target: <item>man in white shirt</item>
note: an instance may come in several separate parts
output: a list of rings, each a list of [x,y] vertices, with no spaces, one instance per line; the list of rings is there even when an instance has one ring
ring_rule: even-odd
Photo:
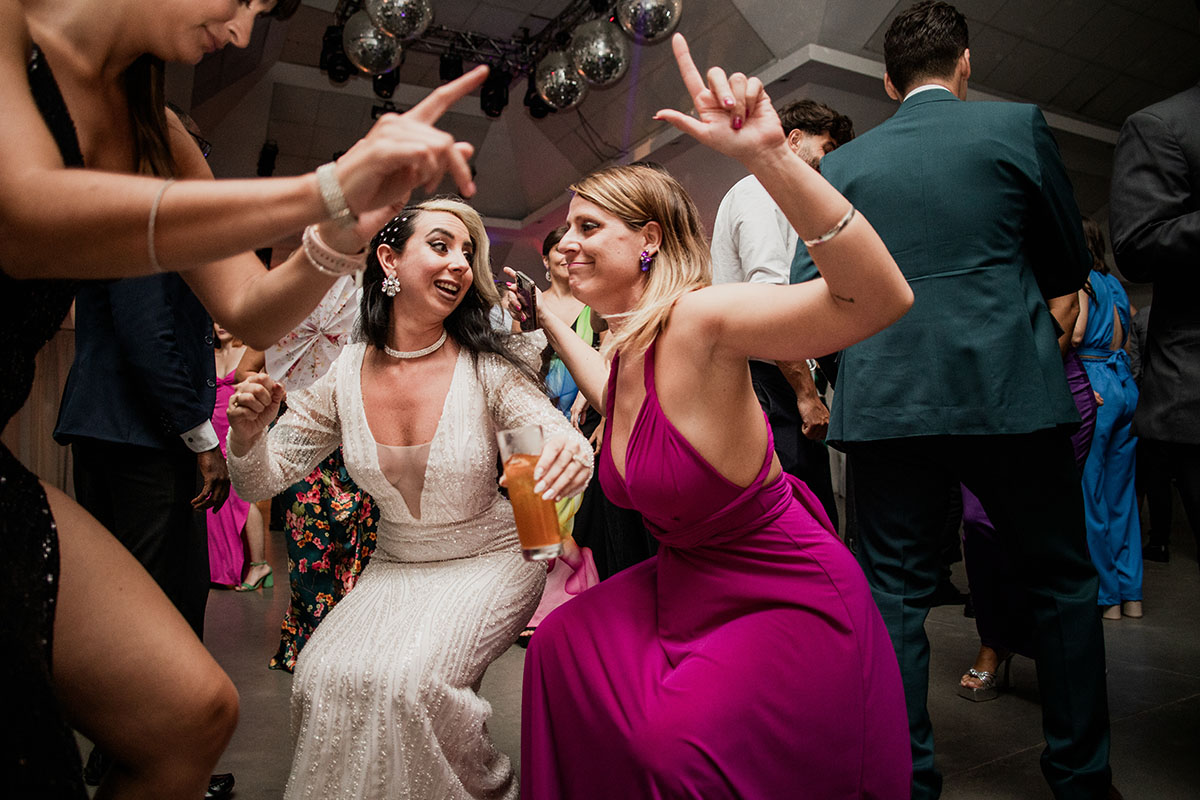
[[[751,360],[750,365],[755,392],[770,421],[782,469],[804,481],[820,499],[836,529],[838,517],[831,484],[828,455],[823,443],[829,418],[806,362],[770,362]],[[711,249],[714,283],[755,282],[788,285],[791,261],[797,244],[797,235],[777,205],[754,176],[747,176],[732,187],[721,202],[714,225]],[[852,121],[822,103],[802,99],[777,109],[789,146],[818,172],[822,157],[854,137]]]

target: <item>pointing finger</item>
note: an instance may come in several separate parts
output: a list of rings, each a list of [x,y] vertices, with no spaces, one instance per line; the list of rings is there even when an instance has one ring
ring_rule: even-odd
[[[486,65],[481,65],[462,76],[436,89],[408,112],[407,116],[427,124],[433,124],[439,118],[456,102],[480,86],[488,75],[489,69]]]
[[[682,34],[677,33],[672,36],[672,47],[682,79],[691,97],[695,100],[707,89],[703,78],[693,62],[687,43]]]

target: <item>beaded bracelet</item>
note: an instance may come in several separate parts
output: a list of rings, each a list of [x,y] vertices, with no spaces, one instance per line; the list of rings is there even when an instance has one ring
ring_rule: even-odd
[[[839,234],[849,223],[855,215],[856,211],[855,207],[852,205],[843,217],[833,227],[823,234],[813,239],[802,240],[804,245],[810,247],[828,242]]]
[[[330,218],[339,225],[346,228],[353,227],[357,222],[357,218],[349,207],[336,173],[336,162],[330,162],[320,166],[316,170],[319,191],[324,205]]]
[[[305,255],[316,270],[326,275],[338,277],[359,272],[365,268],[366,256],[366,248],[354,254],[345,254],[337,251],[327,245],[320,237],[316,225],[310,225],[303,231],[302,242]]]

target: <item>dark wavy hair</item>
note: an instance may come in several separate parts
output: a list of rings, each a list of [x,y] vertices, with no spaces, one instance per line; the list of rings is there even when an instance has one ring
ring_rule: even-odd
[[[381,286],[384,274],[378,255],[379,246],[386,245],[401,254],[414,232],[416,219],[423,211],[442,211],[458,217],[467,228],[474,250],[471,262],[473,280],[460,303],[445,319],[444,326],[450,337],[477,358],[482,353],[492,353],[506,360],[542,390],[546,391],[544,383],[531,366],[517,356],[510,344],[513,334],[497,331],[491,326],[490,311],[499,298],[493,279],[488,254],[488,240],[482,220],[476,211],[456,197],[434,197],[406,207],[374,236],[368,248],[356,337],[381,350],[386,346],[391,323],[392,298],[384,294]]]
[[[778,115],[784,130],[785,136],[798,129],[805,133],[819,136],[827,131],[837,147],[852,140],[855,134],[852,121],[825,104],[809,99],[803,99],[786,104],[778,109]]]
[[[885,35],[884,46],[885,68],[892,83],[902,95],[918,85],[918,80],[932,78],[947,78],[953,74],[957,61],[970,44],[966,18],[953,6],[939,0],[923,0],[902,12],[894,19]]]

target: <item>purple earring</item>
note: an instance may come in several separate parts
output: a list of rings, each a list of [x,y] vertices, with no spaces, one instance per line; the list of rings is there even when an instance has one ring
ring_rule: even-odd
[[[643,250],[640,256],[640,268],[642,272],[648,272],[652,264],[654,256],[646,250]]]

